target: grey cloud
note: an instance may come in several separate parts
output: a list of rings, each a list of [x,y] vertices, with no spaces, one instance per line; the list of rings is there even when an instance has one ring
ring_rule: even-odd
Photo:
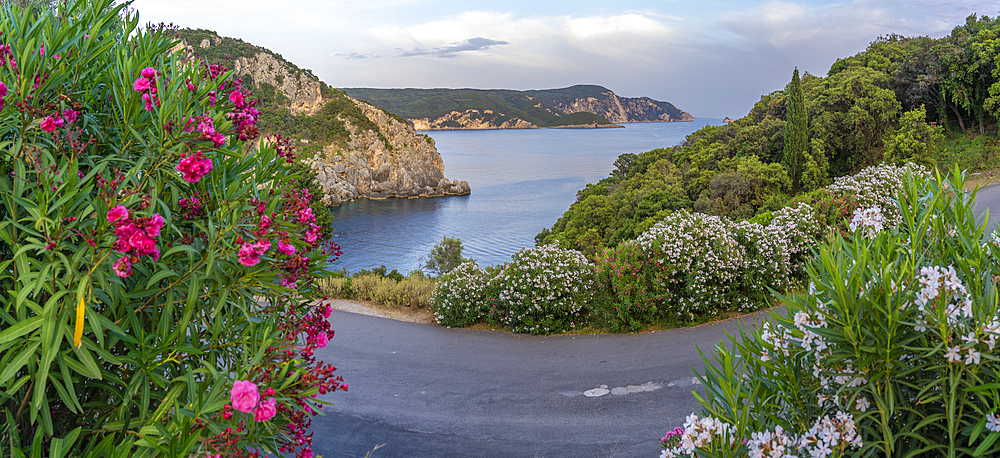
[[[368,53],[357,53],[355,52],[347,54],[338,52],[333,54],[335,56],[339,56],[343,57],[347,60],[358,60],[372,58],[379,58],[384,57],[378,54]]]
[[[439,57],[453,57],[460,52],[484,50],[496,45],[505,45],[510,43],[505,41],[495,40],[481,37],[469,38],[463,42],[452,44],[448,46],[435,48],[431,49],[417,48],[410,50],[397,49],[402,57],[418,56],[425,55],[435,55]]]

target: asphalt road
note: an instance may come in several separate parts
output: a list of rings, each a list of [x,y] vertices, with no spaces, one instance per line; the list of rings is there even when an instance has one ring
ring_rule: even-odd
[[[1000,184],[985,187],[979,190],[976,202],[973,208],[978,216],[980,222],[986,215],[986,210],[990,208],[996,209],[1000,209]],[[988,233],[992,231],[996,228],[998,220],[996,212],[991,212],[991,218],[987,225],[986,232]]]
[[[323,397],[337,405],[325,408],[327,415],[313,419],[314,453],[328,457],[363,457],[381,443],[386,445],[371,454],[375,457],[658,457],[658,441],[666,431],[682,424],[686,416],[700,407],[690,392],[694,389],[692,368],[704,368],[695,346],[709,353],[727,332],[735,332],[738,320],[638,335],[601,335],[536,337],[498,332],[448,328],[334,311],[330,318],[336,335],[318,356],[335,365],[351,389]],[[744,323],[753,323],[757,317],[742,318]]]

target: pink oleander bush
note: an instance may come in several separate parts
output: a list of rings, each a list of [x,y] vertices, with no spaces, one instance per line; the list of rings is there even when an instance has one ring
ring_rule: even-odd
[[[1000,262],[991,252],[1000,247],[997,236],[987,236],[972,209],[974,194],[964,192],[960,172],[954,171],[954,180],[904,172],[899,180],[891,218],[883,214],[884,200],[867,201],[873,205],[857,209],[849,224],[852,232],[820,242],[815,256],[806,262],[810,287],[778,297],[785,309],[772,313],[762,325],[742,329],[704,358],[707,368],[698,376],[705,393],[694,392],[704,409],[664,437],[662,457],[695,456],[744,457],[940,456],[944,457],[995,456],[1000,452],[1000,361],[996,345],[1000,335],[1000,313],[997,296]],[[720,448],[715,445],[721,437],[733,446]]]
[[[335,244],[323,241],[311,208],[313,196],[290,185],[298,178],[286,165],[292,152],[280,142],[257,143],[255,98],[223,67],[201,63],[180,64],[167,52],[173,44],[162,28],[140,28],[137,14],[107,0],[81,1],[25,10],[11,1],[0,7],[0,336],[0,456],[174,457],[199,456],[226,457],[276,455],[312,457],[309,424],[324,403],[318,396],[347,388],[333,367],[315,356],[333,338],[327,305],[316,305],[317,281],[340,252]]]

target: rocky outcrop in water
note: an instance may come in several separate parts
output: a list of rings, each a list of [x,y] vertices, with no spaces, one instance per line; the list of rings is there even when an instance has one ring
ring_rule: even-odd
[[[338,205],[342,202],[360,197],[379,199],[391,197],[404,197],[411,198],[469,194],[471,190],[467,181],[451,181],[444,177],[444,165],[432,138],[422,134],[417,134],[411,124],[399,121],[382,110],[362,101],[352,99],[362,110],[367,117],[378,126],[383,138],[377,132],[362,129],[348,122],[347,127],[350,132],[350,140],[344,145],[332,144],[327,146],[320,155],[310,161],[310,166],[317,172],[317,183],[325,190],[324,201],[330,205]]]
[[[416,130],[440,130],[463,129],[528,129],[539,128],[535,124],[518,118],[510,118],[505,115],[495,113],[491,110],[482,110],[470,109],[463,112],[454,111],[436,119],[426,118],[420,118],[410,119]]]

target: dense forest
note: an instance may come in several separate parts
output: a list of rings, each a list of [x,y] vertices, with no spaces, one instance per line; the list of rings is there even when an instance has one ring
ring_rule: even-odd
[[[980,170],[1000,167],[1000,145],[997,132],[1000,115],[1000,18],[973,15],[944,38],[890,36],[878,38],[863,52],[835,61],[825,77],[797,73],[786,88],[761,97],[746,116],[728,125],[706,127],[690,134],[682,145],[636,154],[622,154],[610,176],[579,191],[576,201],[551,229],[545,229],[535,237],[538,244],[558,241],[562,247],[578,249],[591,257],[604,248],[635,237],[676,210],[685,209],[740,220],[755,218],[765,221],[772,212],[798,200],[814,204],[833,198],[823,187],[836,178],[882,162],[901,164],[909,162],[949,169]],[[806,116],[800,118],[801,128],[785,125],[794,122],[795,92],[799,92]]]

